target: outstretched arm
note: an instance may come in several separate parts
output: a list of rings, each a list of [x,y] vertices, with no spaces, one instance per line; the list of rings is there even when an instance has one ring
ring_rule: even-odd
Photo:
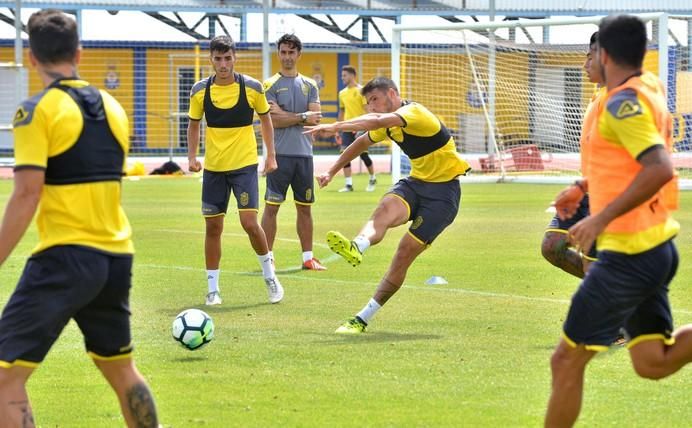
[[[399,115],[392,113],[370,113],[346,121],[336,122],[329,124],[322,124],[315,126],[306,126],[304,133],[309,134],[314,134],[323,131],[330,133],[345,131],[349,131],[353,132],[360,131],[368,131],[383,128],[387,128],[406,125]]]
[[[338,172],[342,170],[344,166],[354,159],[361,153],[367,150],[368,147],[373,144],[367,133],[365,133],[357,138],[339,157],[328,171],[322,174],[316,178],[321,189],[326,186]]]

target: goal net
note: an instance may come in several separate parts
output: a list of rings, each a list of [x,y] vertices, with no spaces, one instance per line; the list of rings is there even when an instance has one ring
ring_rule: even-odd
[[[395,26],[392,47],[392,77],[398,84],[403,98],[419,102],[436,114],[454,136],[458,150],[473,167],[472,174],[502,179],[554,182],[571,180],[579,174],[579,142],[584,112],[597,87],[589,81],[583,67],[591,34],[597,31],[600,17],[523,20],[433,26]],[[668,89],[669,106],[677,119],[676,135],[678,167],[685,167],[686,152],[690,150],[690,137],[684,128],[692,106],[689,93],[692,79],[687,32],[689,28],[686,20],[661,14],[638,15],[646,22],[649,35],[649,47],[643,67],[659,75]],[[407,160],[393,150],[393,163],[401,161],[400,167],[393,170],[393,180],[406,173]],[[669,28],[675,20],[677,35]]]

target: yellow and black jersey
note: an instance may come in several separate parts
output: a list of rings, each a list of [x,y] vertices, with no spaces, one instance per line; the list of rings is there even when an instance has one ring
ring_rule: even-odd
[[[346,87],[338,92],[339,109],[344,110],[344,116],[343,120],[348,120],[366,114],[366,110],[365,107],[367,103],[366,99],[361,93],[361,86],[357,85],[352,87]]]
[[[404,123],[402,127],[383,128],[369,132],[370,139],[375,143],[390,139],[398,144],[411,161],[411,177],[430,182],[445,182],[467,173],[470,169],[469,164],[457,154],[454,140],[449,131],[435,115],[422,105],[414,102],[403,102],[405,103],[393,113],[401,117]]]
[[[192,88],[190,97],[189,118],[193,120],[201,120],[203,116],[207,120],[205,163],[205,170],[217,172],[222,172],[240,169],[258,162],[257,143],[253,126],[254,111],[261,115],[269,113],[269,105],[260,82],[246,75],[235,73],[235,82],[229,85],[218,85],[214,83],[214,76],[199,81]]]
[[[121,206],[121,179],[125,166],[125,158],[129,148],[129,123],[125,111],[113,97],[81,80],[65,79],[56,82],[37,95],[25,101],[16,112],[13,125],[14,131],[16,171],[28,168],[45,169],[45,181],[36,219],[40,241],[34,252],[58,245],[81,245],[112,253],[133,253],[130,224]]]

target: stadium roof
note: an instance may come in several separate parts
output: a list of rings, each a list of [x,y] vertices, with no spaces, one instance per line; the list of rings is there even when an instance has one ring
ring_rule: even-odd
[[[489,13],[491,0],[297,0],[268,0],[269,13],[287,13],[348,14],[376,16],[381,15],[414,14],[445,15],[480,15]],[[688,0],[613,0],[609,2],[590,0],[497,0],[494,3],[496,15],[521,16],[579,15],[603,15],[614,12],[665,12],[677,14],[692,14],[692,3]],[[263,9],[263,0],[53,0],[22,0],[21,7],[27,8],[43,8],[50,7],[68,10],[88,9],[154,11],[183,11],[213,13],[261,13]],[[0,1],[0,7],[15,8],[16,1]]]

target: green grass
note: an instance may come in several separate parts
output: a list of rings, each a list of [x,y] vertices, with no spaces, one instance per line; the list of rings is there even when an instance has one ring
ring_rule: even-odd
[[[258,263],[232,209],[226,221],[221,281],[224,305],[207,310],[216,323],[215,340],[194,353],[177,345],[169,335],[173,317],[184,308],[201,306],[206,290],[203,251],[203,221],[199,213],[200,184],[196,179],[146,180],[124,183],[124,204],[135,232],[136,255],[131,306],[136,362],[151,384],[164,427],[282,426],[313,427],[336,426],[541,426],[550,387],[549,359],[578,280],[550,266],[541,258],[539,245],[550,215],[543,211],[561,186],[465,184],[459,218],[410,269],[404,288],[378,313],[365,334],[354,338],[334,335],[333,330],[367,302],[385,271],[405,227],[391,231],[382,243],[368,251],[363,264],[355,269],[332,256],[323,241],[327,230],[336,229],[351,237],[373,210],[381,193],[337,193],[341,178],[320,192],[314,210],[316,254],[330,269],[325,272],[300,272],[300,251],[295,231],[295,210],[290,202],[282,208],[275,254],[287,296],[280,305],[268,305]],[[588,369],[581,426],[684,427],[692,421],[692,408],[689,404],[692,367],[657,383],[636,378],[625,350],[617,349],[596,358]],[[81,336],[72,322],[28,384],[37,423],[43,427],[123,427],[116,399],[83,350]],[[684,229],[677,240],[683,262],[670,293],[677,325],[692,322],[692,263],[692,193],[681,193],[682,210],[676,215]],[[33,227],[0,271],[0,305],[5,303],[37,238]],[[11,181],[0,181],[0,205],[4,205],[11,190]],[[424,281],[435,274],[447,278],[449,285],[427,286]],[[356,176],[356,189],[365,188],[366,176]]]

